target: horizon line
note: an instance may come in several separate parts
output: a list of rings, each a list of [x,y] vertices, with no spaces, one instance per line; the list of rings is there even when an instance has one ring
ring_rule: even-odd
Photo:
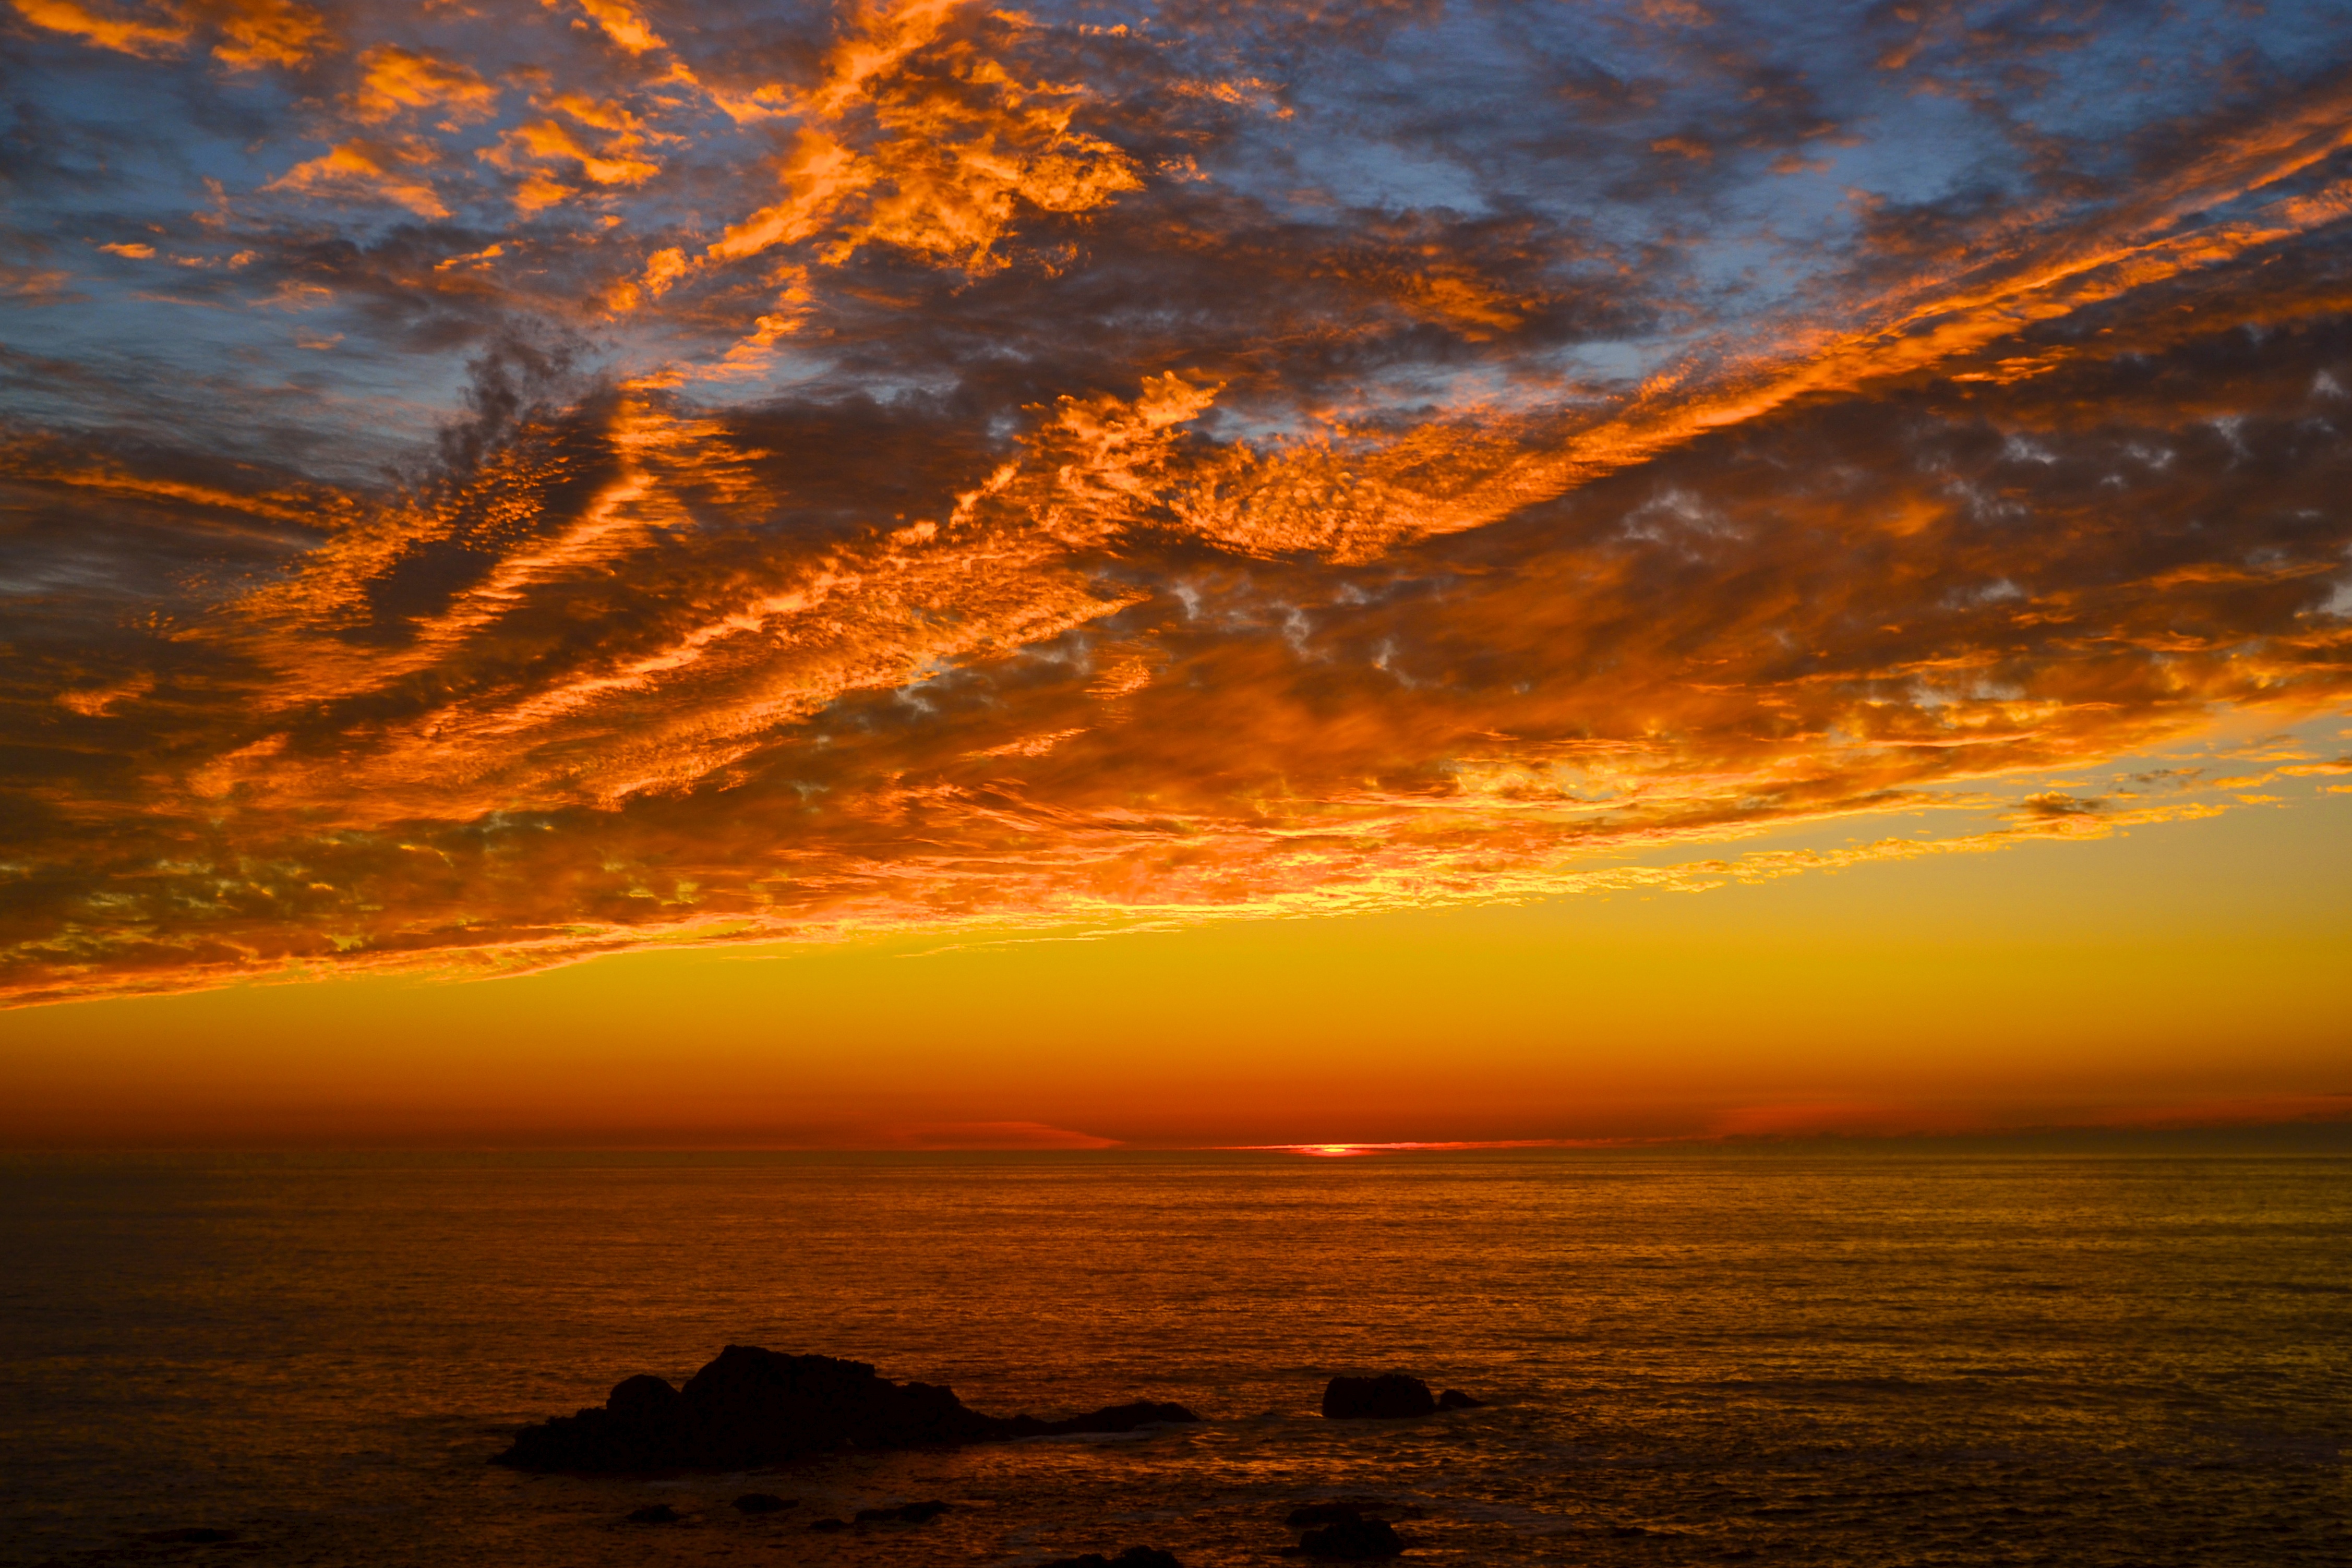
[[[964,1144],[623,1141],[371,1140],[294,1142],[79,1142],[0,1145],[0,1159],[69,1155],[292,1155],[341,1154],[428,1155],[814,1155],[1286,1154],[1307,1158],[1360,1157],[1391,1155],[1513,1152],[1611,1153],[1797,1152],[1824,1146],[1845,1150],[2078,1141],[2091,1143],[2179,1143],[2209,1138],[2254,1144],[2296,1134],[2337,1145],[2352,1156],[2352,1113],[2261,1123],[2237,1122],[2155,1126],[2057,1123],[2014,1128],[1887,1133],[1824,1129],[1799,1133],[1760,1132],[1566,1138],[1381,1140],[1314,1140],[1258,1144],[1165,1143],[1108,1139],[1040,1144]],[[2306,1155],[2330,1152],[2302,1147],[2275,1153]]]

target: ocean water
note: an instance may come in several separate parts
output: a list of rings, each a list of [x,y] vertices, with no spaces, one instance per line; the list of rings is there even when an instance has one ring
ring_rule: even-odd
[[[1511,1152],[1319,1161],[1278,1155],[11,1157],[0,1167],[0,1560],[21,1563],[1008,1564],[1150,1543],[1195,1567],[1276,1562],[1298,1502],[1357,1497],[1407,1510],[1408,1563],[2336,1564],[2352,1562],[2352,1161],[2336,1158],[2155,1158]],[[1138,1396],[1181,1400],[1207,1418],[1200,1427],[912,1454],[838,1456],[745,1476],[525,1477],[487,1464],[518,1424],[596,1402],[626,1373],[684,1377],[730,1341],[870,1360],[888,1376],[946,1382],[980,1410],[1058,1415]],[[1328,1375],[1393,1368],[1475,1393],[1488,1406],[1407,1423],[1325,1423],[1315,1411]],[[934,1522],[814,1534],[811,1519],[934,1497],[952,1505]],[[799,1499],[790,1512],[747,1519],[727,1504],[747,1489]],[[191,1526],[234,1532],[216,1544],[149,1539]],[[675,1525],[623,1522],[652,1500],[686,1516]]]

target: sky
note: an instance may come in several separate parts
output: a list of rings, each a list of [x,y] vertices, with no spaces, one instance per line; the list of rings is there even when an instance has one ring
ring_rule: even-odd
[[[2341,1121],[2352,1092],[2352,16],[2337,5],[1490,4],[628,4],[622,0],[4,0],[0,397],[0,1142],[562,1140],[924,1147],[1631,1139]]]

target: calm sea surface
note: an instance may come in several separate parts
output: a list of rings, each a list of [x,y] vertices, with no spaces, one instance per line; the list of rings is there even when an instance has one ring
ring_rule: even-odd
[[[2352,1160],[1561,1155],[1544,1152],[1315,1161],[1271,1155],[12,1158],[0,1175],[0,1561],[84,1563],[1014,1564],[1143,1542],[1172,1550],[1187,1566],[1273,1563],[1297,1502],[1350,1496],[1420,1507],[1406,1563],[2342,1564],[2352,1561]],[[944,1381],[982,1411],[1058,1415],[1138,1396],[1182,1400],[1208,1419],[1197,1428],[818,1461],[759,1474],[614,1479],[523,1477],[486,1464],[519,1423],[594,1403],[625,1373],[683,1378],[729,1342],[857,1357],[894,1377]],[[1478,1394],[1491,1406],[1411,1423],[1324,1423],[1315,1410],[1329,1375],[1397,1368]],[[936,1496],[953,1507],[935,1522],[814,1535],[811,1519]],[[726,1505],[746,1489],[800,1499],[794,1511],[753,1520]],[[188,1526],[235,1531],[215,1545],[145,1540]],[[621,1523],[647,1501],[671,1502],[680,1524]]]

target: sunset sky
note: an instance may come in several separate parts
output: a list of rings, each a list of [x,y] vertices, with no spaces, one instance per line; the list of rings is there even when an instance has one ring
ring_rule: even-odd
[[[709,0],[0,0],[9,216],[0,233],[0,1142],[561,1141],[924,1147],[1625,1138],[2339,1121],[2352,1110],[2352,25],[2342,5],[1115,3],[1039,6]]]

